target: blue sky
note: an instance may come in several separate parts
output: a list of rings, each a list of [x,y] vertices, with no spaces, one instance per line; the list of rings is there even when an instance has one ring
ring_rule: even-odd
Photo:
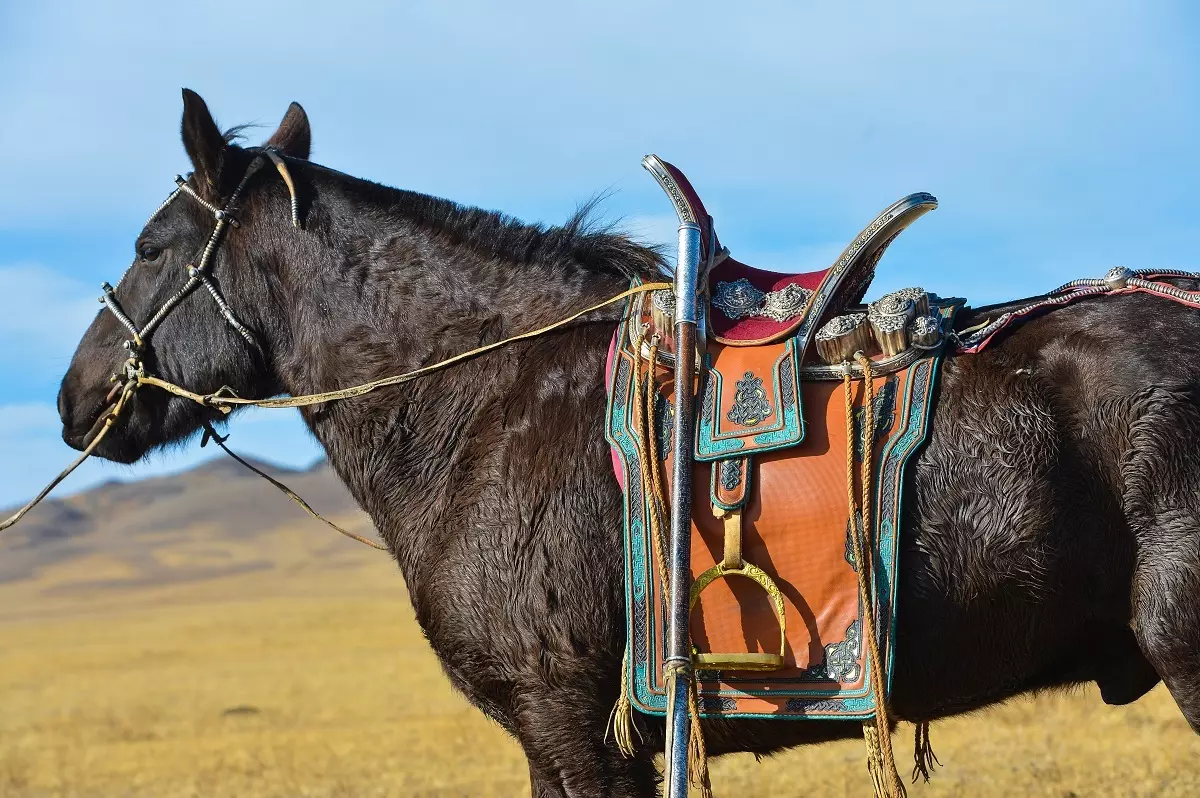
[[[741,259],[782,270],[823,267],[877,211],[905,193],[925,189],[942,205],[898,240],[881,264],[876,292],[911,284],[984,303],[1038,292],[1075,277],[1100,274],[1111,266],[1196,268],[1200,50],[1195,6],[1179,2],[688,3],[460,2],[208,3],[204,12],[170,3],[0,3],[0,483],[0,507],[25,499],[72,455],[60,440],[54,402],[58,381],[97,306],[98,283],[118,278],[130,260],[135,234],[187,165],[178,137],[182,85],[201,92],[222,125],[259,123],[251,138],[268,135],[292,99],[303,103],[313,123],[314,160],[347,172],[536,220],[556,222],[597,193],[610,193],[603,211],[651,241],[671,237],[670,208],[638,161],[654,151],[687,170],[716,218],[723,242]],[[320,455],[294,413],[259,413],[234,419],[232,446],[265,459],[304,465]],[[202,456],[195,444],[133,468],[90,463],[64,487],[68,492],[114,476],[124,478],[186,467]]]

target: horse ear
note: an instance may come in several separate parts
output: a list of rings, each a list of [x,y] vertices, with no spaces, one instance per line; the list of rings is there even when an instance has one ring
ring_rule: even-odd
[[[195,92],[185,88],[182,90],[184,106],[181,127],[182,140],[197,177],[209,186],[215,188],[222,157],[228,145],[220,131],[203,99]]]
[[[277,130],[266,142],[266,146],[274,148],[284,155],[299,159],[305,160],[309,159],[311,144],[311,130],[308,118],[303,108],[297,102],[292,102],[289,107]]]

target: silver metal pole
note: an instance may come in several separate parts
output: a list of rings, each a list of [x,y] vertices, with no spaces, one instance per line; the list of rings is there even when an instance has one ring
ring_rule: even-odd
[[[675,313],[675,338],[673,450],[671,512],[668,560],[668,616],[666,620],[667,647],[666,658],[668,703],[665,766],[666,798],[687,798],[688,748],[690,729],[688,694],[693,688],[689,628],[689,597],[691,586],[690,550],[691,534],[691,480],[693,460],[694,393],[697,321],[696,307],[701,228],[695,223],[682,223],[678,232],[679,255],[674,277]]]

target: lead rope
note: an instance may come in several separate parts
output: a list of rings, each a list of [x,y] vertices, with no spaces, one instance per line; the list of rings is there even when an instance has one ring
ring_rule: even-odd
[[[238,463],[269,482],[296,503],[308,514],[344,536],[381,551],[390,551],[386,546],[348,531],[329,520],[313,509],[305,500],[283,483],[253,465],[235,453],[225,445],[229,435],[220,436],[209,422],[204,423],[204,435],[200,444],[202,449],[210,439],[227,454]]]
[[[159,387],[174,395],[190,399],[205,407],[214,408],[227,415],[235,405],[255,405],[272,408],[299,407],[363,395],[385,386],[404,383],[439,369],[455,364],[515,342],[532,338],[562,327],[588,314],[634,295],[672,287],[669,283],[659,282],[634,286],[612,297],[561,320],[533,331],[516,335],[405,373],[337,391],[283,399],[251,400],[225,395],[227,388],[208,395],[195,393],[169,382],[148,375],[140,368],[130,374],[120,388],[120,394],[116,403],[102,412],[93,424],[93,429],[101,427],[82,454],[49,483],[37,496],[0,524],[0,532],[9,529],[49,495],[52,490],[91,456],[114,425],[131,396],[144,385]],[[275,480],[260,474],[296,500],[309,512],[350,537],[358,539],[315,513],[300,497]],[[232,452],[222,446],[232,457]]]
[[[567,325],[593,312],[637,294],[672,288],[671,283],[657,282],[634,286],[612,297],[549,325],[482,346],[406,373],[383,378],[343,389],[308,395],[262,399],[245,399],[220,393],[200,394],[151,375],[137,374],[138,385],[150,385],[227,414],[236,406],[254,406],[273,409],[302,407],[365,395],[381,388],[405,383],[430,373],[519,341],[537,337]]]
[[[18,523],[30,510],[38,504],[60,483],[90,457],[112,428],[129,398],[137,388],[133,383],[126,383],[116,403],[105,410],[93,425],[92,430],[102,424],[95,436],[79,456],[44,487],[40,493],[6,520],[0,522],[0,531],[4,531]]]
[[[886,701],[887,693],[879,643],[876,633],[872,585],[874,577],[873,564],[873,547],[871,539],[872,447],[875,430],[873,384],[870,359],[860,351],[854,355],[862,370],[864,383],[864,405],[862,426],[863,458],[861,474],[861,525],[857,521],[860,508],[856,507],[854,484],[854,406],[852,377],[848,364],[843,373],[843,382],[845,397],[847,439],[847,466],[846,471],[850,536],[856,562],[860,603],[862,607],[862,636],[866,648],[876,705],[875,715],[862,723],[868,755],[868,769],[871,776],[876,798],[906,798],[907,792],[896,767],[891,741],[891,725]]]

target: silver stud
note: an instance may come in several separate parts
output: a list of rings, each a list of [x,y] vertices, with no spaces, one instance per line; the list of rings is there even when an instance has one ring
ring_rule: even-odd
[[[1122,266],[1117,266],[1110,269],[1105,275],[1103,279],[1107,287],[1111,290],[1121,289],[1126,287],[1129,279],[1133,277],[1133,273],[1129,268]]]

